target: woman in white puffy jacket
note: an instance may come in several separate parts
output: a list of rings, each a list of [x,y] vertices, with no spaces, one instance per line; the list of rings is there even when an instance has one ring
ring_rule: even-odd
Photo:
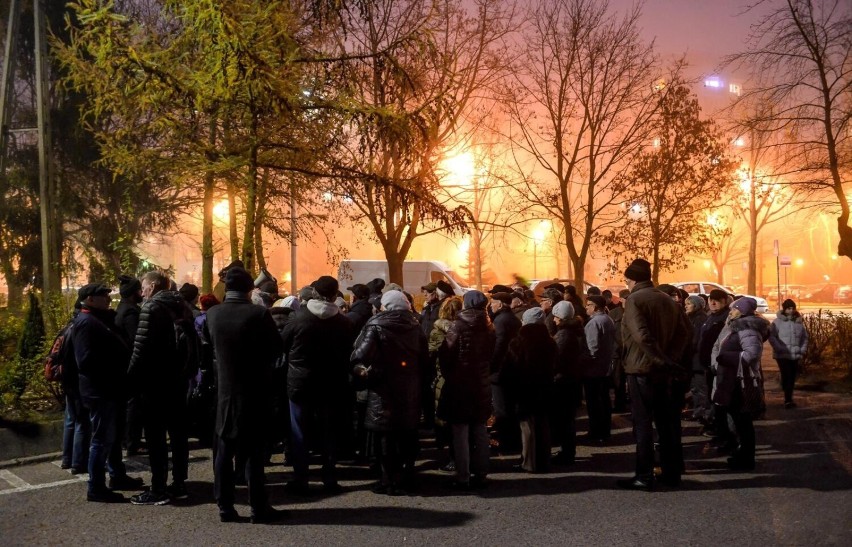
[[[807,351],[808,337],[801,315],[796,309],[794,300],[788,299],[782,303],[782,309],[777,314],[771,325],[769,342],[773,349],[773,357],[777,361],[781,376],[781,383],[785,400],[785,408],[792,408],[796,406],[793,400],[793,390],[800,363]]]

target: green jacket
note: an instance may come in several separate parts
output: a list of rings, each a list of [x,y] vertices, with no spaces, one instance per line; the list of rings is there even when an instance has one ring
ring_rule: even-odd
[[[683,356],[690,343],[692,332],[692,327],[682,308],[669,296],[655,288],[652,282],[640,282],[635,285],[625,303],[625,309],[621,325],[623,349],[623,363],[626,374],[671,376],[682,368]]]

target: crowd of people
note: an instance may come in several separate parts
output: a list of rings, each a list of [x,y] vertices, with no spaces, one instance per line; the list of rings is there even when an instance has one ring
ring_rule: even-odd
[[[266,273],[255,280],[238,261],[223,269],[213,294],[202,295],[191,283],[179,288],[159,271],[120,279],[118,309],[111,311],[110,288],[95,282],[80,288],[63,378],[66,401],[66,429],[62,465],[75,473],[89,472],[88,501],[126,502],[121,490],[143,490],[129,499],[136,505],[161,505],[186,497],[190,435],[213,447],[214,495],[223,523],[240,520],[234,506],[236,484],[247,484],[252,522],[270,522],[283,516],[267,502],[264,467],[279,453],[294,472],[285,489],[297,496],[309,493],[311,455],[320,456],[322,489],[338,493],[337,462],[343,457],[371,465],[376,474],[373,492],[395,496],[418,489],[416,466],[422,430],[434,431],[435,443],[448,454],[442,468],[453,474],[448,488],[464,490],[486,487],[492,450],[519,455],[516,469],[537,474],[575,463],[578,410],[584,400],[588,416],[587,442],[604,445],[611,436],[613,412],[630,412],[636,446],[634,476],[617,481],[621,488],[651,490],[657,483],[677,488],[685,471],[680,424],[689,400],[691,418],[702,423],[733,471],[755,468],[754,418],[765,410],[761,359],[764,341],[769,340],[780,369],[786,408],[794,407],[793,392],[799,361],[807,351],[807,335],[794,301],[786,300],[772,323],[755,313],[756,301],[715,290],[706,296],[691,296],[670,285],[653,286],[649,262],[636,258],[624,272],[626,288],[617,295],[591,288],[585,295],[555,282],[538,298],[523,284],[493,286],[487,294],[473,289],[457,296],[445,280],[424,286],[422,311],[415,311],[415,299],[396,284],[377,279],[347,287],[352,296],[347,302],[335,278],[324,275],[294,295],[279,299],[276,281]],[[151,485],[125,473],[122,446],[131,455],[148,451]],[[168,481],[170,452],[172,481]]]

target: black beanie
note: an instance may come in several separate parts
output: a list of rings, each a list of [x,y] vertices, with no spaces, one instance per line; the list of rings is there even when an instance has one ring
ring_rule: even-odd
[[[784,310],[790,308],[796,309],[796,305],[794,301],[791,299],[786,299],[782,304],[782,310]]]
[[[122,298],[129,298],[138,293],[141,289],[141,283],[138,278],[127,275],[121,275],[119,278],[119,293]]]
[[[311,285],[322,297],[330,301],[334,300],[339,289],[338,281],[334,277],[328,276],[322,276],[315,281]]]
[[[198,297],[199,293],[199,289],[196,285],[189,283],[184,283],[178,290],[183,297],[187,302],[191,303]]]
[[[652,276],[651,271],[651,266],[649,262],[640,258],[638,258],[633,260],[624,273],[625,277],[631,280],[638,282],[650,281]]]
[[[249,273],[244,268],[237,266],[233,266],[228,269],[225,278],[225,287],[227,291],[235,291],[243,293],[247,293],[252,291],[254,287],[254,281]]]

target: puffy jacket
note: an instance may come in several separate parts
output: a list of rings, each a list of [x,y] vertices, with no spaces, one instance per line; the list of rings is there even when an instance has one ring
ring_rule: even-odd
[[[512,312],[508,307],[503,307],[493,316],[493,323],[495,335],[495,347],[491,362],[490,370],[492,377],[492,382],[497,382],[497,377],[507,357],[510,343],[517,335],[521,327],[521,322]]]
[[[451,325],[439,350],[439,363],[445,382],[438,410],[439,417],[452,424],[485,423],[492,411],[491,398],[490,363],[495,344],[494,331],[488,320],[485,310],[467,308],[461,311]]]
[[[133,346],[133,352],[128,369],[128,374],[132,383],[144,394],[170,392],[175,394],[188,388],[188,379],[185,368],[186,363],[181,362],[177,346],[174,323],[175,318],[182,318],[194,323],[190,308],[180,293],[176,291],[161,291],[144,303],[141,309],[139,323]],[[186,331],[187,336],[198,336],[194,328]]]
[[[773,350],[773,358],[778,359],[797,360],[802,358],[806,353],[808,348],[808,335],[803,323],[802,316],[797,312],[791,317],[779,311],[770,328],[769,342]]]
[[[584,377],[591,378],[599,378],[609,375],[612,364],[616,341],[615,325],[611,318],[604,312],[596,312],[590,316],[584,328],[591,359],[584,371]]]
[[[115,325],[124,333],[128,346],[132,347],[139,324],[141,307],[131,298],[122,298],[116,310]]]
[[[290,400],[297,403],[310,402],[331,402],[340,401],[348,389],[350,366],[349,362],[354,335],[351,321],[339,313],[339,309],[335,304],[318,299],[309,301],[297,311],[294,317],[287,325],[283,333],[284,347],[288,365],[287,392]]]
[[[650,281],[636,283],[626,301],[622,322],[623,354],[624,371],[629,374],[669,376],[683,371],[680,363],[691,337],[691,327],[681,307],[667,295],[656,289]]]
[[[367,412],[364,425],[369,429],[377,431],[402,430],[413,430],[417,428],[420,416],[420,367],[428,358],[426,340],[417,317],[409,311],[393,310],[378,313],[369,320],[356,340],[350,361],[352,365],[361,365],[368,367],[367,386]]]
[[[714,362],[713,367],[716,373],[712,398],[713,402],[721,406],[729,406],[734,390],[739,388],[739,368],[741,361],[743,367],[750,366],[752,377],[762,377],[761,360],[763,345],[769,336],[769,323],[761,317],[750,315],[730,320],[721,333],[713,354]]]

